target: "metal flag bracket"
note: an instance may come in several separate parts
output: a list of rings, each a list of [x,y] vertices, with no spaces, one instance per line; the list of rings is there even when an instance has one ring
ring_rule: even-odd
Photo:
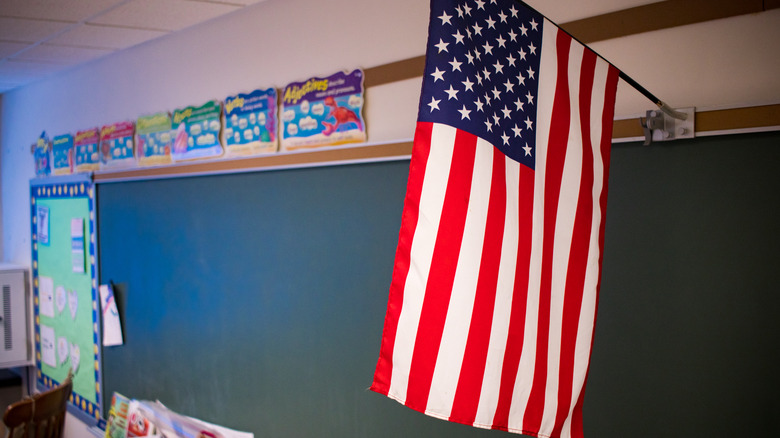
[[[650,110],[646,112],[646,117],[638,119],[644,131],[645,140],[643,144],[646,146],[651,144],[654,141],[664,141],[688,138],[694,138],[695,129],[694,131],[695,108],[685,108],[677,110],[673,109],[660,101],[658,110]]]

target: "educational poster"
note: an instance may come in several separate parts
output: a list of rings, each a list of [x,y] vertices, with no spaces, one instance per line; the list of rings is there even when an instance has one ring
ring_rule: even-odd
[[[86,130],[77,132],[74,141],[75,171],[76,173],[92,172],[98,170],[100,166],[100,156],[99,152],[100,130],[96,128]]]
[[[37,177],[42,177],[49,176],[51,172],[51,161],[50,157],[51,147],[51,142],[44,130],[40,136],[32,147],[35,161],[35,171]]]
[[[54,175],[65,175],[73,173],[74,163],[73,155],[74,151],[74,137],[69,134],[62,134],[64,135],[55,136],[53,140],[52,154],[53,158],[52,162]]]
[[[173,114],[174,143],[173,148],[173,157],[174,161],[216,157],[222,155],[223,149],[220,141],[221,119],[221,106],[219,101],[212,100],[199,107],[189,107],[175,110]]]
[[[277,151],[276,132],[276,104],[277,94],[275,88],[269,88],[265,90],[256,90],[248,94],[240,94],[226,98],[224,106],[225,121],[224,138],[225,149],[228,155],[252,155]]]
[[[96,270],[96,244],[94,187],[88,175],[72,175],[31,181],[32,255],[36,361],[38,387],[43,390],[56,386],[66,378],[69,371],[73,371],[73,393],[69,402],[84,416],[96,420],[100,418],[101,392],[99,318]]]
[[[134,136],[135,126],[133,122],[126,121],[103,126],[100,133],[101,167],[103,169],[131,167],[135,165],[134,146]]]
[[[283,93],[280,115],[282,121],[281,144],[283,150],[292,150],[302,148],[366,141],[366,133],[364,120],[361,114],[364,100],[363,93],[363,71],[358,69],[350,73],[340,72],[326,78],[312,78],[304,82],[295,82],[286,86]]]
[[[136,126],[136,140],[138,161],[141,166],[159,165],[170,164],[172,161],[172,148],[173,144],[172,121],[170,114],[167,112],[160,112],[156,114],[141,116],[137,119]]]

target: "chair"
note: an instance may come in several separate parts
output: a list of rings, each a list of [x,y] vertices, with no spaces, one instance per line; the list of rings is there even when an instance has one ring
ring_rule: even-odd
[[[72,373],[69,373],[64,382],[56,387],[14,403],[7,408],[3,416],[3,420],[8,430],[6,438],[58,438],[62,436],[64,425],[67,402],[72,392]]]

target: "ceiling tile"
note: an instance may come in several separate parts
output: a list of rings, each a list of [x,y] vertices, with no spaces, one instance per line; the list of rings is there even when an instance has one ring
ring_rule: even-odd
[[[27,18],[41,19],[76,22],[81,21],[93,16],[102,11],[115,5],[128,0],[73,0],[63,1],[41,0],[2,0],[0,3],[0,16]]]
[[[79,26],[60,35],[48,41],[50,44],[76,46],[94,48],[117,49],[124,49],[167,34],[168,32],[129,28],[99,25],[92,25],[88,24]]]
[[[81,48],[43,44],[25,51],[19,55],[14,57],[13,60],[33,61],[58,64],[63,65],[74,65],[94,59],[103,56],[112,52],[112,50],[102,49]]]
[[[240,9],[240,6],[217,3],[212,3],[182,0],[135,0],[124,4],[90,21],[91,23],[159,30],[178,30],[216,17],[220,15]]]
[[[0,17],[0,40],[12,42],[35,42],[52,36],[64,30],[73,24],[61,22],[21,19],[12,19]]]
[[[19,43],[4,42],[0,41],[0,59],[10,56],[29,46],[29,44]]]

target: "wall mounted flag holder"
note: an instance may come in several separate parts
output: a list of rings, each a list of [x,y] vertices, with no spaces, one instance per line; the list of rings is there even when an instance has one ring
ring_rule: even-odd
[[[682,108],[674,111],[675,114],[661,110],[650,110],[646,112],[646,118],[640,118],[640,123],[644,131],[645,140],[643,145],[648,146],[654,141],[664,141],[680,139],[694,138],[695,128],[694,124],[695,118],[695,108]]]

